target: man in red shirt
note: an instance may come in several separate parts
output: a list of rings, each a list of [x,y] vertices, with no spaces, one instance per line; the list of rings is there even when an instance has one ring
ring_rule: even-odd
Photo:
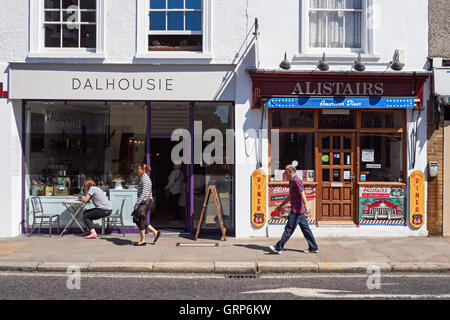
[[[318,249],[318,246],[308,225],[306,217],[306,213],[310,213],[310,208],[306,208],[306,195],[303,183],[296,175],[296,167],[293,165],[286,165],[284,174],[289,178],[289,197],[278,206],[278,210],[290,200],[291,210],[288,217],[288,221],[281,239],[275,246],[271,246],[269,247],[274,253],[281,254],[282,251],[285,244],[289,239],[295,230],[296,226],[299,225],[304,236],[308,244],[308,249],[303,251],[307,253],[317,253]]]

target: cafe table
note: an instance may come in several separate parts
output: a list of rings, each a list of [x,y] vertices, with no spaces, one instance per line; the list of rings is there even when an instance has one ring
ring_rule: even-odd
[[[82,213],[86,205],[87,204],[83,202],[78,200],[66,200],[62,201],[62,203],[67,209],[69,213],[72,217],[71,219],[64,229],[60,235],[61,236],[65,233],[70,226],[75,222],[82,231],[83,232],[85,232],[84,228],[83,228],[77,220]]]

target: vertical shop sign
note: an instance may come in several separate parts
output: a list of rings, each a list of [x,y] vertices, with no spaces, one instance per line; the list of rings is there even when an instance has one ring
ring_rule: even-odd
[[[424,213],[425,205],[425,200],[424,185],[425,179],[423,171],[415,170],[410,176],[410,223],[413,228],[419,229],[424,223],[425,211]]]
[[[251,219],[254,226],[258,228],[263,226],[266,222],[267,200],[267,177],[265,171],[261,169],[256,169],[252,174],[252,200]]]

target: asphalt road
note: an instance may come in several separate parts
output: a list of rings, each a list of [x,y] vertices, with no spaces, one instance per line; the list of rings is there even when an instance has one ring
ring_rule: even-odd
[[[291,275],[265,275],[258,278],[227,278],[222,275],[216,275],[124,274],[106,274],[84,273],[80,274],[4,272],[0,274],[0,300],[98,300],[174,300],[181,301],[218,300],[265,301],[282,300],[314,300],[318,299],[339,300],[450,300],[450,274],[386,274],[379,277],[362,274],[307,274],[295,276]]]

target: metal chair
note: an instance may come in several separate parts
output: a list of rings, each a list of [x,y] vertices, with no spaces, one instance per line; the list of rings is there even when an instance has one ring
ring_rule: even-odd
[[[106,228],[108,228],[112,226],[120,226],[123,235],[125,238],[125,230],[123,220],[123,210],[125,202],[125,197],[123,197],[123,198],[119,214],[113,214],[107,217],[102,218],[102,235],[106,234],[105,233],[105,218],[106,220]]]
[[[52,230],[53,224],[53,219],[56,218],[57,228],[57,229],[59,235],[60,226],[60,222],[59,215],[44,215],[44,213],[40,197],[31,197],[31,201],[33,212],[33,222],[31,230],[29,234],[30,238],[34,230],[34,227],[38,218],[40,220],[38,232],[39,235],[43,223],[49,227],[49,236],[51,237]],[[48,222],[44,222],[44,220],[48,220]]]

